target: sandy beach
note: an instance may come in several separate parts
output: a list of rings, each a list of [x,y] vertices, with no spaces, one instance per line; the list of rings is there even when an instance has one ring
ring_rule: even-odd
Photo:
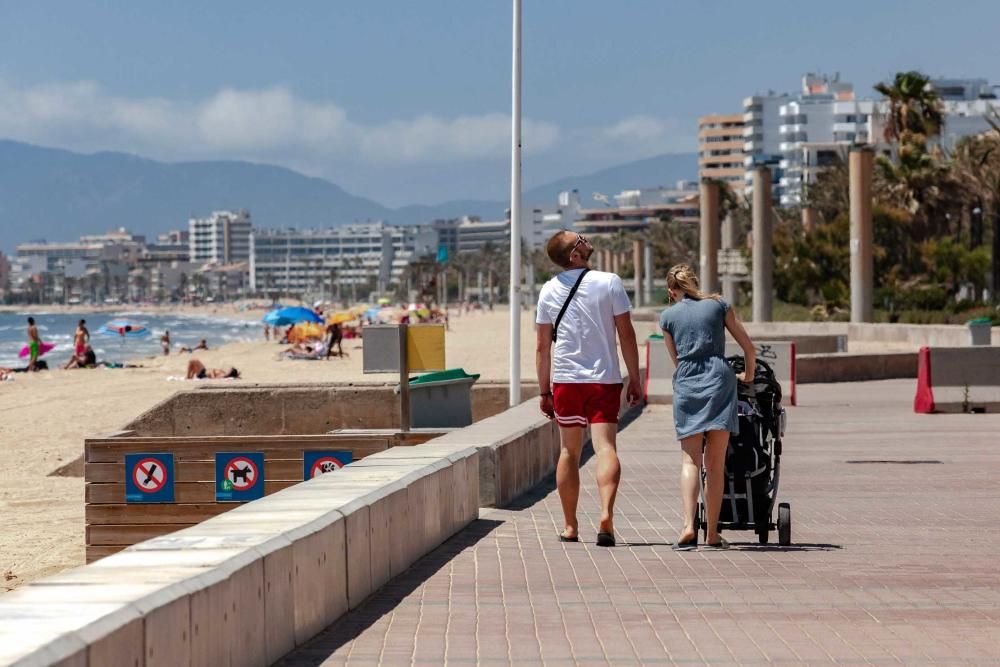
[[[81,476],[49,476],[56,470],[81,456],[85,436],[111,432],[175,392],[196,387],[196,382],[168,381],[168,376],[183,376],[190,355],[175,355],[134,360],[145,367],[132,369],[57,370],[34,374],[18,374],[16,381],[0,383],[0,506],[4,527],[0,535],[0,592],[84,562],[83,480]],[[237,366],[244,376],[238,383],[360,381],[393,379],[391,375],[363,375],[360,339],[344,340],[346,358],[323,361],[296,361],[279,358],[282,346],[272,342],[235,343],[195,355],[210,367]],[[447,366],[481,374],[484,380],[507,378],[509,327],[506,307],[494,311],[452,315],[446,345]],[[522,315],[522,378],[534,379],[533,313],[525,310]],[[260,319],[257,311],[246,310],[246,318]],[[233,316],[232,308],[220,308],[220,315]]]

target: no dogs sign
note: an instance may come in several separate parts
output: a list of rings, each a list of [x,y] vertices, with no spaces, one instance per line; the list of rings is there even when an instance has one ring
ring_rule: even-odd
[[[125,489],[126,503],[168,503],[174,501],[174,467],[173,454],[167,453],[154,453],[150,454],[125,454],[125,470],[126,482]]]
[[[264,454],[259,452],[252,453],[234,452],[217,452],[215,456],[216,468],[216,502],[244,502],[264,497]]]

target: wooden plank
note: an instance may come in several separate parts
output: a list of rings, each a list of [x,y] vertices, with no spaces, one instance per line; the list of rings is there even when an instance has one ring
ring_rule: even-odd
[[[210,503],[215,502],[215,480],[204,482],[176,482],[174,486],[176,503]],[[125,503],[125,483],[102,483],[100,484],[86,484],[85,489],[85,502],[89,504],[118,504]],[[265,478],[265,495],[271,494],[301,482],[301,479],[290,481],[275,481]],[[302,463],[298,462],[298,469],[301,478]]]
[[[115,524],[154,524],[187,523],[194,524],[238,506],[241,503],[165,504],[85,504],[85,521],[88,526]]]
[[[194,524],[176,523],[171,524],[131,525],[94,525],[86,527],[86,542],[87,546],[118,545],[130,545],[187,527]]]
[[[171,438],[157,439],[121,439],[112,443],[87,441],[85,463],[123,463],[125,453],[166,452],[174,453],[175,462],[188,461],[214,461],[215,452],[236,451],[264,452],[265,459],[288,459],[301,458],[303,450],[339,449],[352,451],[353,457],[359,459],[371,454],[388,449],[392,443],[389,438],[375,439],[339,438],[328,436],[318,436],[290,441],[269,440],[265,441],[251,441],[245,438],[220,437],[216,438],[206,438],[195,441],[183,441]]]
[[[86,546],[86,563],[88,564],[106,556],[112,555],[121,551],[129,545],[115,545],[113,546],[105,545],[99,546]]]
[[[286,459],[265,459],[265,480],[270,481],[302,481],[303,459],[299,457]],[[124,483],[126,473],[123,461],[116,463],[86,463],[84,467],[85,484]],[[215,465],[213,461],[175,461],[175,472],[176,482],[215,482]]]

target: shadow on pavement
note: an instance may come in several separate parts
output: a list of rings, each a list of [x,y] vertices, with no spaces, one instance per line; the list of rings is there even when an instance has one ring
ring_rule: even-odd
[[[803,543],[784,546],[773,544],[763,545],[748,542],[744,543],[731,541],[729,551],[738,552],[796,552],[819,551],[834,551],[843,549],[842,545],[819,543]],[[671,547],[673,543],[669,542],[627,542],[619,541],[616,547]]]
[[[385,615],[397,607],[403,600],[465,549],[470,548],[489,535],[504,522],[490,519],[477,519],[461,531],[415,563],[410,568],[387,583],[370,597],[358,608],[346,614],[330,626],[278,662],[278,666],[308,667],[321,665],[338,649],[356,638]]]
[[[555,490],[555,472],[548,475],[536,486],[522,494],[501,509],[520,511],[528,509],[543,499]],[[622,432],[636,421],[643,411],[642,405],[627,409],[620,417],[618,432]],[[592,442],[588,440],[584,445],[581,454],[581,468],[587,463],[594,454]]]

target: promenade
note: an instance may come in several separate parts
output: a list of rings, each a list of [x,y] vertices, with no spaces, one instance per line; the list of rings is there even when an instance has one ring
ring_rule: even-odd
[[[860,383],[800,386],[798,407],[789,409],[779,499],[792,504],[792,547],[760,546],[752,533],[729,533],[731,551],[675,553],[669,548],[681,525],[678,482],[679,457],[669,406],[651,406],[621,432],[619,449],[624,469],[615,519],[619,546],[609,550],[594,546],[598,505],[591,461],[586,462],[581,510],[581,544],[560,544],[555,536],[562,526],[558,498],[550,482],[506,508],[482,511],[479,519],[279,664],[286,665],[385,665],[824,664],[1000,664],[1000,531],[995,530],[1000,509],[1000,415],[916,415],[912,413],[913,380]]]

